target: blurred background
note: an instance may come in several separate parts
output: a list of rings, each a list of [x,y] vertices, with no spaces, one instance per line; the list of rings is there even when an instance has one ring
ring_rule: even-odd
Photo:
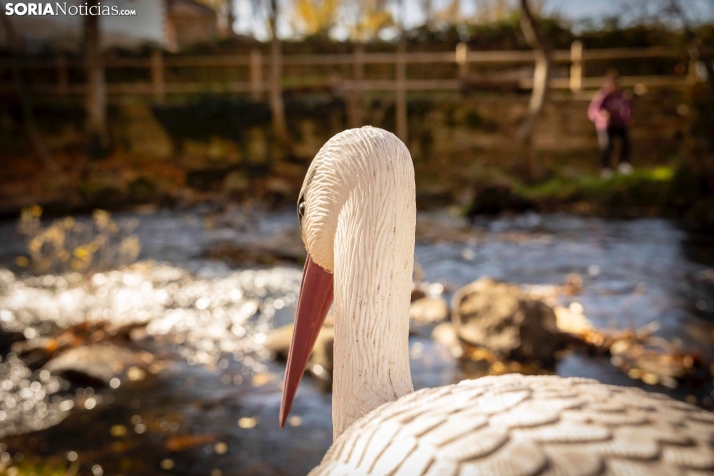
[[[407,145],[415,163],[418,203],[416,260],[410,317],[410,354],[415,388],[449,384],[467,378],[514,372],[586,377],[661,393],[714,410],[714,2],[705,0],[117,0],[0,2],[0,475],[304,475],[318,463],[331,442],[332,326],[328,317],[284,431],[277,424],[284,365],[305,256],[294,206],[309,163],[328,138],[347,128],[371,125],[395,132]],[[617,163],[627,143],[610,134],[613,113],[600,116],[607,97],[625,103],[619,128],[628,132],[631,168]],[[603,163],[608,137],[615,145],[610,164]],[[79,8],[99,8],[100,15],[88,15]]]

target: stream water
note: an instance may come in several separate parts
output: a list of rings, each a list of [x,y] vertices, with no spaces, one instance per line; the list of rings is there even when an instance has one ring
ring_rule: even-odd
[[[127,269],[94,274],[89,280],[75,274],[28,277],[0,270],[0,317],[4,329],[22,332],[29,338],[51,337],[62,328],[88,320],[109,320],[116,324],[143,322],[159,356],[147,373],[132,373],[115,389],[80,388],[39,370],[31,371],[11,353],[0,362],[0,465],[33,458],[80,463],[79,474],[139,476],[156,474],[221,476],[234,475],[303,475],[316,465],[331,443],[331,399],[312,378],[305,378],[298,392],[288,426],[279,431],[277,423],[283,365],[270,359],[260,346],[268,330],[291,321],[299,287],[301,246],[294,211],[259,213],[238,209],[220,214],[204,208],[187,211],[165,210],[116,215],[116,220],[139,219],[136,233],[142,243],[141,262]],[[575,272],[584,281],[580,294],[558,298],[563,306],[578,302],[589,319],[600,328],[638,328],[655,321],[661,326],[656,334],[714,362],[714,248],[710,239],[689,235],[663,219],[614,220],[560,215],[528,215],[478,222],[472,227],[443,211],[419,214],[416,256],[425,280],[448,299],[455,289],[484,275],[529,286],[560,284]],[[604,357],[595,358],[572,354],[557,363],[558,375],[593,377],[607,384],[634,385],[693,401],[712,410],[712,384],[674,389],[646,385],[621,373]],[[410,337],[412,370],[415,388],[448,384],[465,377],[451,353],[423,335]],[[24,253],[24,244],[13,223],[0,223],[0,267],[12,268],[16,256]]]

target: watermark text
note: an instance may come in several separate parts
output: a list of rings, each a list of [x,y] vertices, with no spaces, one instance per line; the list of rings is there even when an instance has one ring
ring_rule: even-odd
[[[136,16],[136,10],[130,9],[121,9],[115,5],[103,5],[100,3],[96,5],[90,5],[86,3],[78,5],[70,4],[66,2],[44,3],[38,3],[22,2],[20,3],[7,3],[5,6],[5,14],[9,16],[15,15],[20,16],[57,16],[61,15],[68,16]]]

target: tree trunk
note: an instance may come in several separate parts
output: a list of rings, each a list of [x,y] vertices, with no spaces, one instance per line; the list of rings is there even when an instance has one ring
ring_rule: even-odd
[[[424,25],[428,31],[433,27],[433,0],[421,0],[421,6],[423,13],[424,11],[425,19]]]
[[[685,9],[679,0],[670,0],[669,5],[671,11],[678,16],[682,23],[687,43],[690,68],[690,80],[685,96],[690,106],[690,124],[684,142],[685,159],[690,167],[704,177],[709,177],[714,183],[714,168],[711,158],[714,154],[714,141],[712,137],[714,130],[714,71],[710,62],[702,59],[702,40],[693,29]],[[697,67],[702,67],[706,75],[705,82],[699,82]]]
[[[227,37],[231,38],[235,36],[234,28],[233,27],[235,20],[235,13],[234,4],[232,0],[228,0],[226,3],[227,13]]]
[[[286,123],[281,81],[282,77],[282,57],[281,44],[277,32],[277,19],[278,13],[277,0],[271,0],[271,9],[269,23],[272,37],[271,44],[271,66],[270,89],[270,106],[271,110],[273,131],[276,138],[281,145],[289,152],[290,141],[288,135]]]
[[[520,0],[522,10],[520,25],[527,42],[534,52],[535,60],[535,67],[532,93],[529,104],[527,117],[520,131],[520,137],[526,149],[528,165],[528,175],[532,178],[536,178],[540,173],[536,155],[536,148],[535,144],[537,127],[544,105],[548,97],[549,90],[548,86],[551,67],[551,50],[540,29],[539,25],[532,12],[528,0]]]
[[[104,155],[109,150],[109,140],[106,119],[106,113],[107,107],[105,78],[100,49],[100,41],[99,16],[87,15],[84,18],[84,30],[85,64],[87,80],[86,105],[87,118],[86,123],[86,131],[89,142],[88,152],[91,158]],[[98,5],[99,0],[89,0],[89,7]]]
[[[62,169],[54,159],[38,130],[35,122],[32,102],[31,97],[25,85],[20,68],[13,60],[12,68],[13,81],[19,97],[23,120],[26,132],[36,153],[42,161],[44,165],[52,174],[64,178]],[[9,46],[14,52],[18,52],[21,48],[20,41],[8,16],[2,14],[0,16]],[[0,2],[0,8],[5,12],[5,8],[4,2]]]

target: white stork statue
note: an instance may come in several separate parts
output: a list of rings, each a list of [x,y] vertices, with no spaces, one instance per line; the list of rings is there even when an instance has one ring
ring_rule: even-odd
[[[308,170],[298,204],[303,240],[308,251],[287,368],[279,422],[283,427],[312,348],[330,306],[334,299],[333,445],[311,475],[406,475],[487,475],[496,476],[559,475],[688,476],[714,474],[714,414],[671,398],[637,389],[605,385],[589,379],[512,375],[466,380],[458,384],[413,392],[408,355],[408,312],[412,279],[416,214],[414,169],[408,149],[395,135],[377,128],[367,127],[345,131],[333,137],[322,147]]]

